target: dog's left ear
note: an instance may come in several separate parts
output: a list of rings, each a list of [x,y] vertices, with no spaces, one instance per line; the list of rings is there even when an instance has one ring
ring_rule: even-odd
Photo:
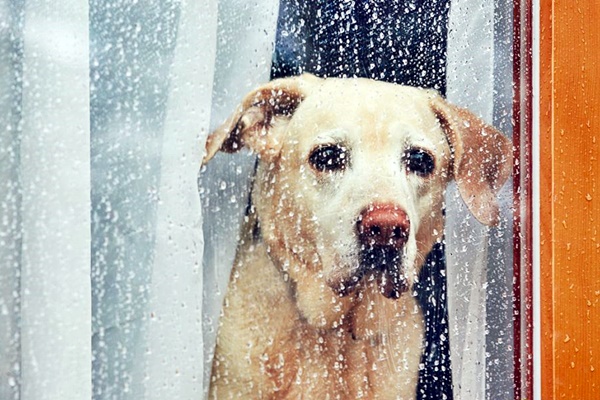
[[[432,101],[432,107],[445,133],[453,155],[451,170],[453,177],[457,184],[461,196],[474,216],[482,223],[486,225],[496,225],[499,220],[499,208],[497,200],[497,193],[511,174],[512,168],[512,146],[510,140],[493,127],[487,124],[468,110],[452,105],[436,95]]]
[[[206,164],[219,150],[230,153],[239,151],[242,147],[246,146],[259,155],[266,158],[278,153],[281,147],[281,139],[275,135],[272,128],[278,124],[290,119],[296,109],[304,99],[310,85],[314,83],[320,79],[308,73],[300,76],[274,80],[254,90],[247,95],[237,109],[225,122],[209,135],[206,144],[206,154],[201,164]]]

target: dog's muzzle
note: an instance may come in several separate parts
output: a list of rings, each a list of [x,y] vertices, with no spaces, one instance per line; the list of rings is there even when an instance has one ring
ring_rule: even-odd
[[[408,283],[402,267],[402,258],[404,247],[408,239],[410,228],[410,221],[405,211],[393,205],[384,204],[380,205],[371,205],[362,211],[356,224],[356,231],[361,250],[360,255],[360,264],[355,274],[343,285],[344,289],[340,294],[345,295],[353,291],[362,280],[377,280],[377,285],[381,293],[387,298],[396,299],[404,292],[408,290]]]

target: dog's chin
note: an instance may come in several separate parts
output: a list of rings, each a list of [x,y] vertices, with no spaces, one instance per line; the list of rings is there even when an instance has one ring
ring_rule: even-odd
[[[341,297],[345,297],[355,293],[358,289],[376,286],[379,292],[385,297],[389,299],[398,299],[405,292],[409,291],[409,283],[403,268],[404,260],[402,249],[397,249],[391,246],[373,246],[362,250],[357,261],[358,267],[352,268],[352,272],[347,277],[340,277],[329,282],[330,287]]]

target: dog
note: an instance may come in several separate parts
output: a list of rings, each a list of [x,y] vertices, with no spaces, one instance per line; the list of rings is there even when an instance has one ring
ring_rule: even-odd
[[[361,78],[320,78],[306,74],[296,77],[274,80],[248,94],[230,118],[207,138],[204,165],[219,151],[235,152],[245,147],[258,155],[255,177],[221,317],[209,391],[209,398],[282,399],[415,399],[424,339],[424,318],[413,287],[431,246],[444,240],[444,196],[447,184],[454,180],[467,207],[482,224],[495,225],[500,216],[496,195],[512,172],[511,143],[504,135],[468,111],[448,103],[437,92]]]

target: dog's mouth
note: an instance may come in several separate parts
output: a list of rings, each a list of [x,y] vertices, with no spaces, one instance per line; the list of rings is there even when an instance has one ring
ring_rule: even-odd
[[[395,246],[381,245],[365,247],[360,253],[359,265],[355,272],[347,279],[342,280],[334,289],[341,297],[348,296],[356,291],[360,286],[376,285],[380,293],[385,297],[391,299],[398,299],[404,292],[408,291],[409,287],[408,281],[402,266],[403,252]]]
[[[355,292],[360,286],[369,287],[376,286],[382,295],[390,299],[397,299],[410,288],[405,269],[405,255],[411,231],[411,225],[409,217],[404,209],[394,204],[388,203],[370,204],[362,210],[356,220],[355,230],[358,248],[355,267],[350,277],[341,279],[331,286],[343,297]]]

